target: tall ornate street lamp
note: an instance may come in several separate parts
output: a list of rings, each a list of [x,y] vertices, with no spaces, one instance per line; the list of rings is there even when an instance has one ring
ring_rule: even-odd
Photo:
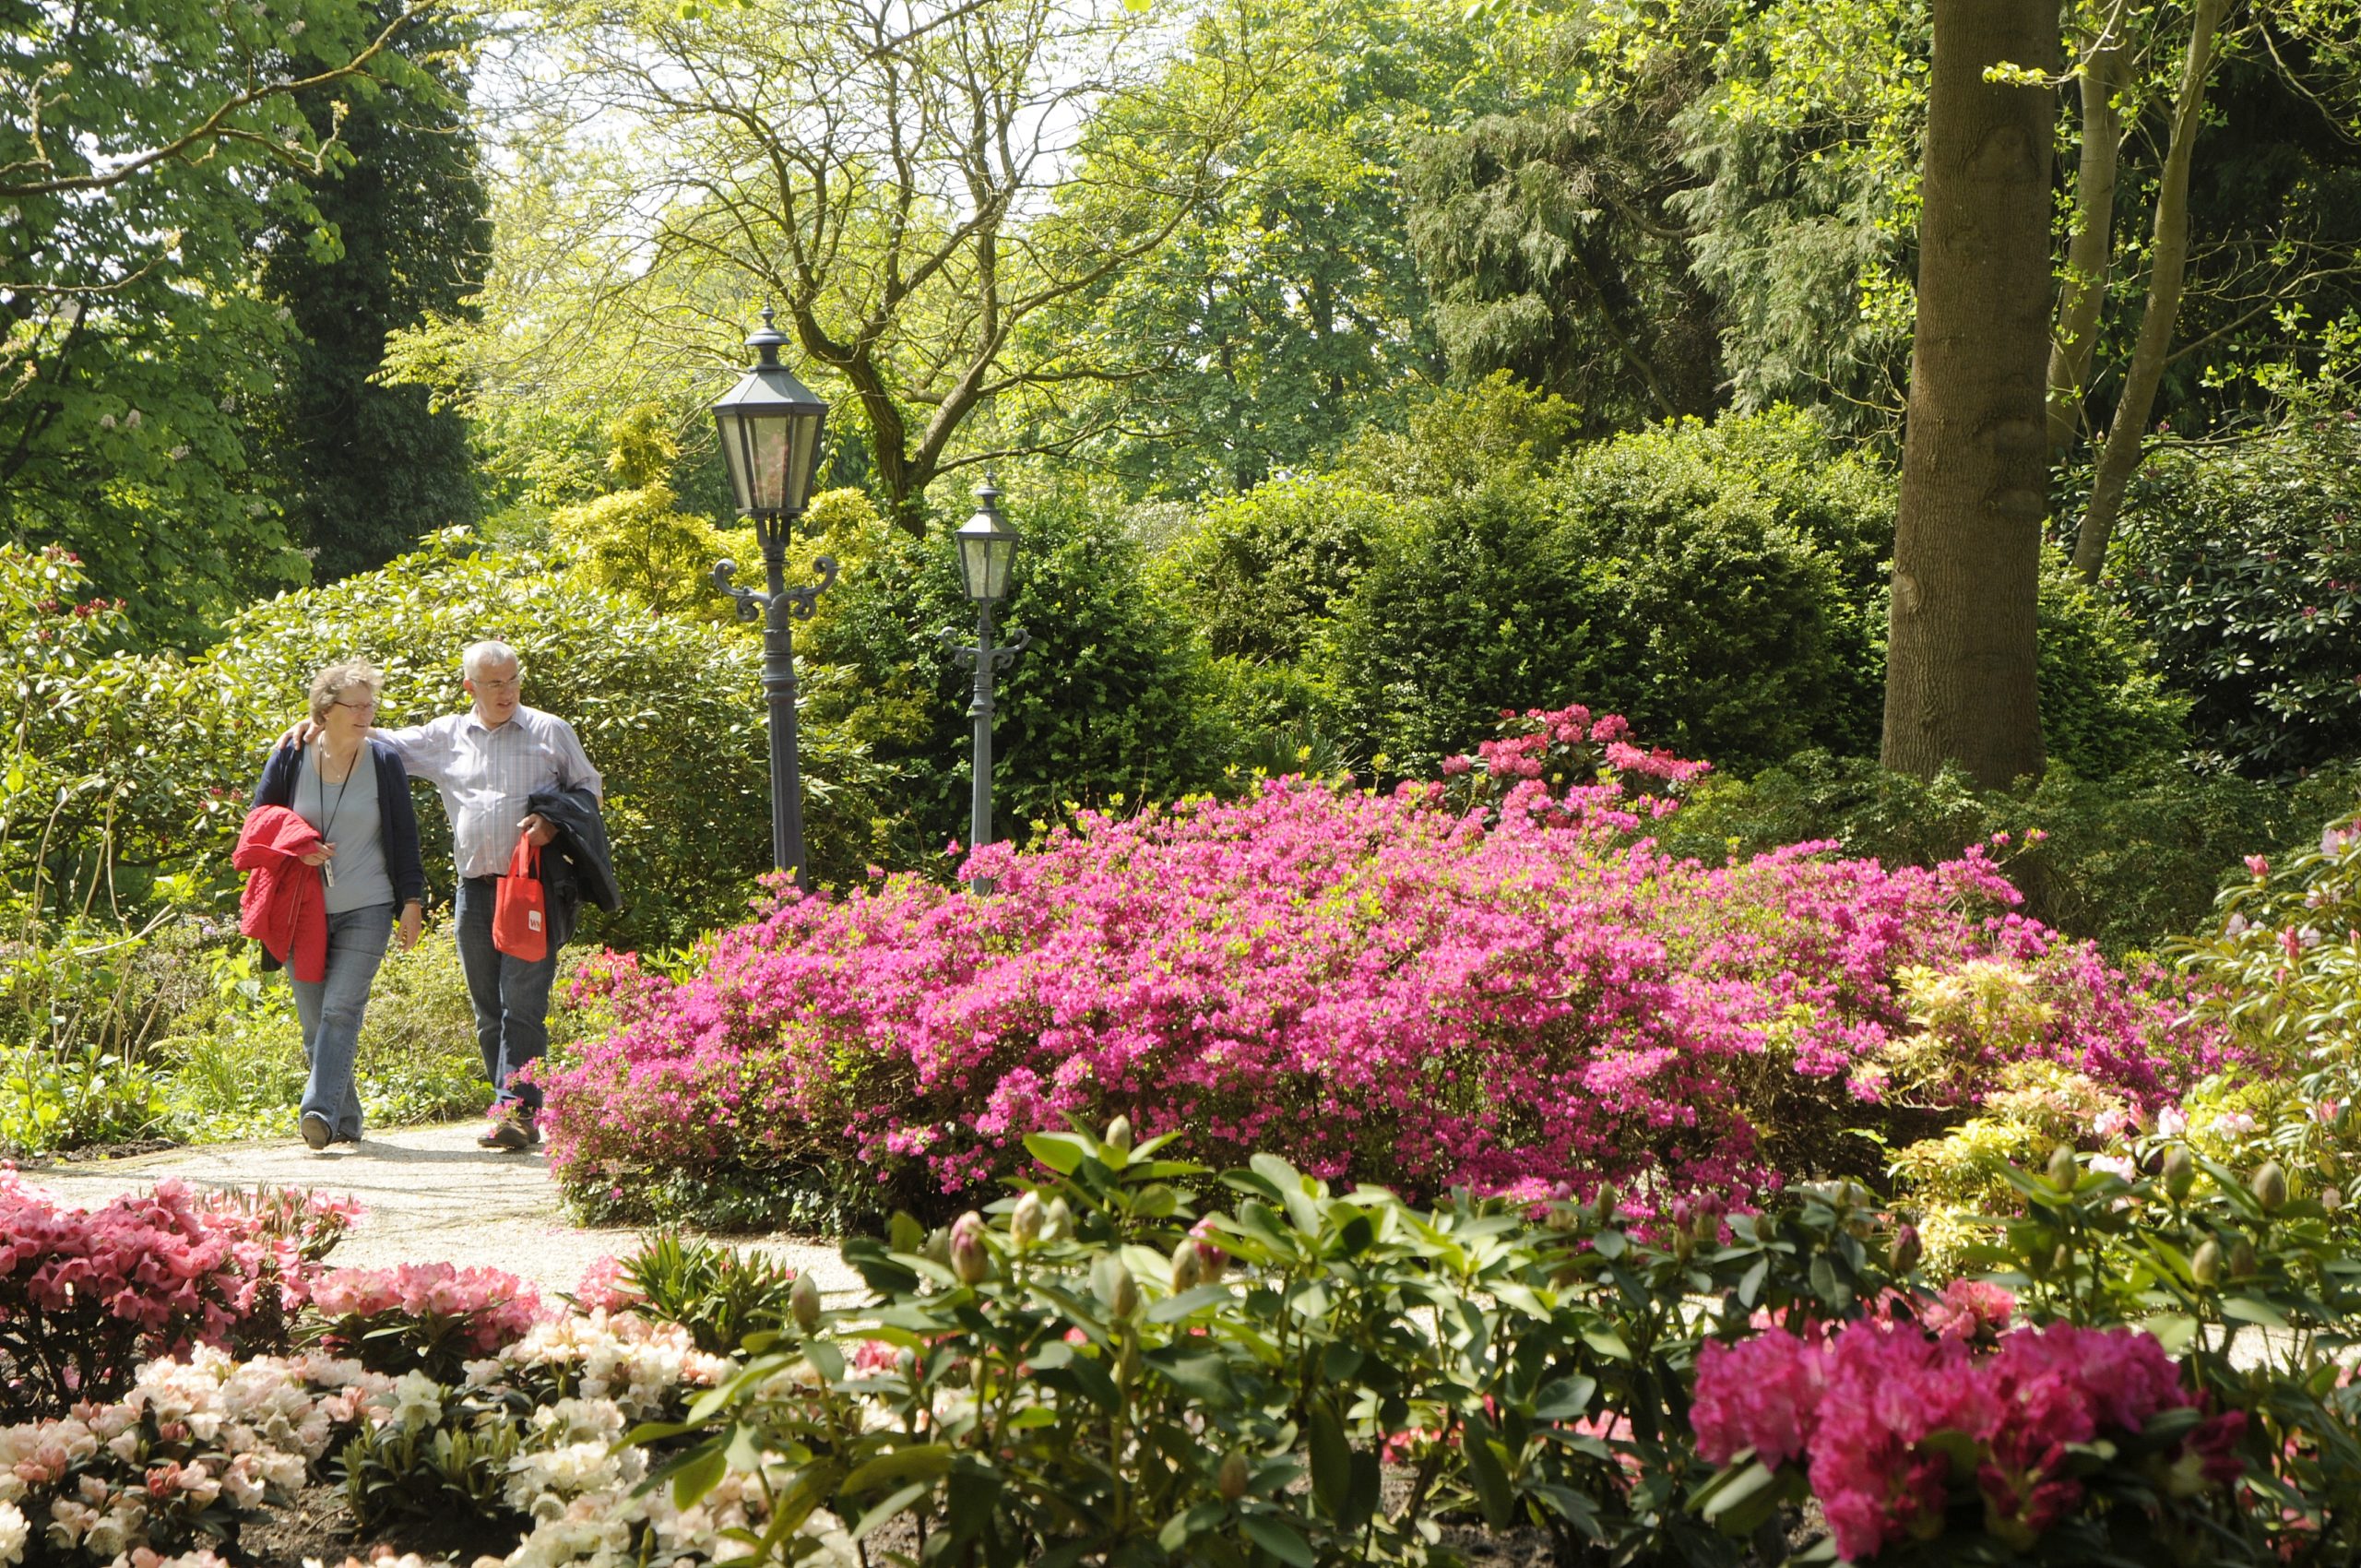
[[[718,589],[735,600],[741,619],[765,619],[763,684],[767,702],[772,786],[772,821],[775,867],[791,872],[799,886],[811,887],[803,834],[791,622],[813,616],[818,597],[837,577],[838,563],[825,554],[814,560],[820,581],[789,590],[785,585],[785,551],[793,520],[804,511],[814,478],[827,406],[778,362],[777,350],[789,340],[773,327],[773,311],[763,308],[763,327],[745,340],[759,354],[758,363],[712,407],[738,510],[753,521],[766,575],[766,590],[732,586],[736,565],[726,558],[716,564],[712,577]]]
[[[990,476],[975,492],[979,509],[954,534],[965,591],[978,611],[977,641],[971,646],[958,643],[956,632],[944,630],[940,640],[946,652],[974,670],[973,694],[968,714],[974,721],[975,757],[971,796],[970,850],[992,842],[991,795],[992,755],[993,673],[1007,668],[1030,641],[1029,632],[1019,629],[1005,645],[993,647],[993,608],[1007,597],[1020,538],[997,507],[1001,493]],[[972,890],[986,895],[994,890],[991,878],[978,877]]]

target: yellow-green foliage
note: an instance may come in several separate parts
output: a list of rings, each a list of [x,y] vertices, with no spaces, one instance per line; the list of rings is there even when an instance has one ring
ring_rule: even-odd
[[[628,596],[658,613],[709,622],[734,620],[734,605],[715,588],[709,577],[715,562],[727,556],[744,564],[755,559],[751,546],[734,554],[725,536],[706,518],[678,510],[676,494],[662,478],[678,454],[678,443],[664,423],[661,406],[647,404],[634,408],[610,424],[607,468],[623,488],[582,504],[557,508],[549,519],[552,541],[573,563],[572,572],[588,586]]]
[[[2020,964],[1979,957],[1949,971],[1906,966],[1897,977],[1916,1030],[1885,1045],[1872,1072],[1885,1099],[1946,1105],[1959,1102],[1982,1061],[2023,1058],[2047,1039],[2056,1019],[2056,1008],[2042,999],[2040,978]]]
[[[1931,1266],[1950,1267],[1963,1247],[1977,1239],[1971,1217],[2012,1212],[2017,1199],[2000,1173],[2008,1165],[2036,1165],[2057,1144],[2085,1142],[2103,1115],[2129,1116],[2130,1108],[2123,1099],[2080,1073],[2047,1061],[2028,1060],[2011,1063],[1999,1072],[1999,1087],[1986,1098],[1977,1115],[1942,1135],[1908,1146],[1894,1159],[1891,1172],[1902,1182],[1904,1202],[1921,1206],[1919,1227]]]

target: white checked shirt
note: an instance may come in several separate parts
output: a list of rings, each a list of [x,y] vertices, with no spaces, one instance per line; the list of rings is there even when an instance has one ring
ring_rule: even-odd
[[[464,878],[504,873],[519,834],[530,793],[548,787],[584,788],[602,797],[604,783],[565,720],[521,704],[507,722],[488,730],[473,711],[437,718],[421,726],[372,732],[397,752],[409,774],[435,783],[453,827],[457,873]]]

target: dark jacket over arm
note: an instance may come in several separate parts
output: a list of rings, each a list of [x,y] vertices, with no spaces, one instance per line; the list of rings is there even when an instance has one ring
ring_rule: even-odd
[[[542,816],[554,826],[557,836],[543,856],[542,880],[553,894],[588,899],[612,913],[622,908],[620,890],[598,797],[587,789],[557,787],[533,791],[528,802],[528,812]]]
[[[414,901],[424,903],[425,885],[418,830],[406,772],[396,753],[372,738],[367,744],[376,773],[382,843],[397,907]],[[252,802],[254,806],[274,805],[292,809],[295,788],[305,764],[306,748],[299,745],[275,746],[267,760]]]
[[[528,812],[545,817],[557,833],[540,856],[540,878],[547,897],[550,941],[552,951],[571,941],[577,925],[581,904],[586,897],[611,912],[621,909],[620,891],[598,797],[587,789],[556,787],[534,791],[528,798]]]

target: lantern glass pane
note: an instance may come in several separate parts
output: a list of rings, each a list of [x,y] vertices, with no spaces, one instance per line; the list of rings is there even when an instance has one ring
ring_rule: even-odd
[[[791,416],[787,422],[791,427],[783,481],[784,505],[787,509],[800,514],[806,506],[816,467],[818,442],[825,414],[806,411]]]
[[[753,479],[752,511],[776,512],[786,508],[788,463],[791,448],[790,431],[794,422],[782,416],[769,415],[742,420],[748,436],[750,469]]]
[[[1011,569],[1015,552],[1016,540],[1012,535],[990,539],[986,545],[987,566],[985,598],[994,603],[1004,600],[1007,594]]]
[[[956,536],[964,590],[971,600],[983,601],[990,598],[986,590],[989,572],[985,540],[963,529]]]
[[[742,513],[751,511],[753,507],[750,478],[745,452],[742,440],[742,421],[723,413],[718,417],[719,442],[734,501]]]

